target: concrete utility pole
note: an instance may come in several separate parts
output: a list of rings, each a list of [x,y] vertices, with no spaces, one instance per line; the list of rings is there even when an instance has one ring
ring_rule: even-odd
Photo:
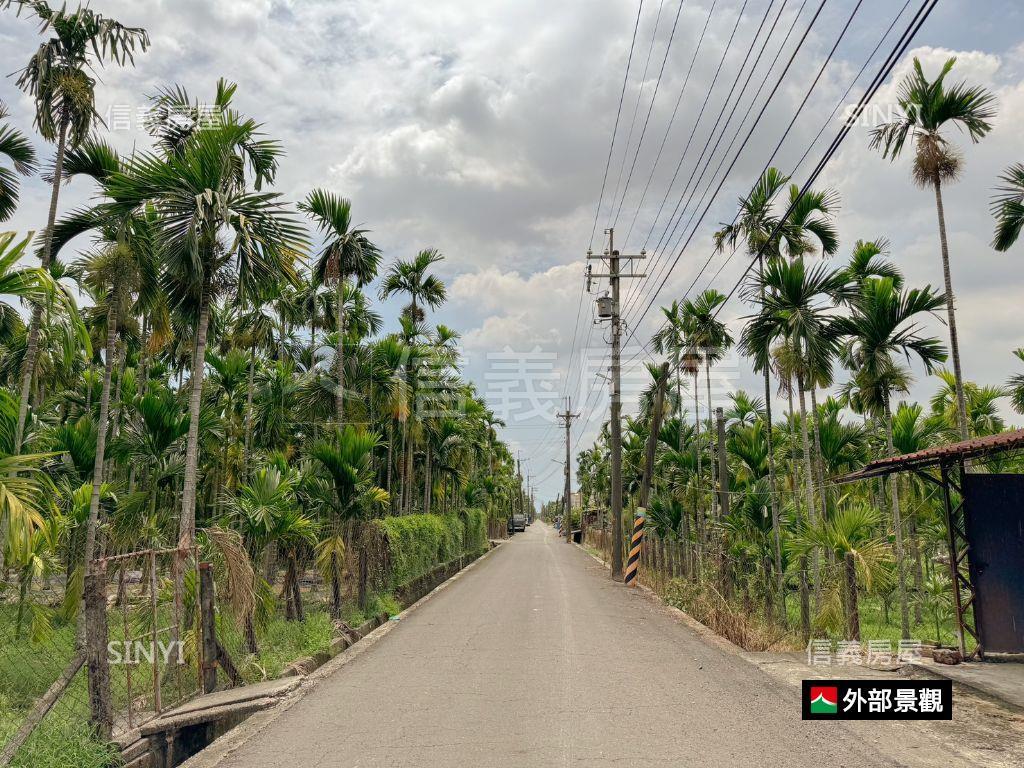
[[[514,505],[512,513],[513,517],[510,521],[513,537],[515,534],[515,525],[514,516],[517,512],[523,514],[523,479],[521,463],[521,452],[517,450],[517,478],[518,482],[517,489],[517,500]]]
[[[527,520],[527,523],[531,522],[530,518],[531,518],[533,507],[532,508],[531,481],[531,476],[528,469],[526,476],[526,482],[524,488],[525,502],[526,508],[525,512]]]
[[[565,483],[564,493],[565,497],[565,517],[566,539],[567,543],[572,543],[572,525],[571,516],[572,504],[571,481],[571,425],[573,420],[580,416],[571,412],[571,397],[566,398],[566,412],[558,414],[558,418],[564,421],[565,433],[565,465],[564,469]],[[582,529],[582,517],[583,511],[581,508],[581,531]]]
[[[625,275],[620,273],[620,261],[644,260],[647,256],[643,251],[638,255],[621,255],[614,247],[614,227],[604,231],[608,236],[608,247],[603,255],[596,256],[588,251],[588,260],[597,259],[608,262],[608,274],[588,274],[588,281],[593,278],[608,278],[611,290],[610,315],[605,317],[601,310],[601,299],[599,299],[599,319],[611,319],[611,401],[610,406],[611,470],[612,573],[612,579],[622,580],[623,568],[622,492],[621,383],[621,330],[620,281],[622,277],[641,278],[646,276],[631,272]]]

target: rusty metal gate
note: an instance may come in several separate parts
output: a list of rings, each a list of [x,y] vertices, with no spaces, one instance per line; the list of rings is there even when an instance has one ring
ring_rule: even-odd
[[[1024,475],[968,473],[962,478],[971,579],[975,588],[974,617],[985,652],[1024,653]]]

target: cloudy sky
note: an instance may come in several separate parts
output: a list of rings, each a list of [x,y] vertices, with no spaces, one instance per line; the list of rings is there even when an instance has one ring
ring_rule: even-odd
[[[370,227],[389,258],[407,257],[424,247],[437,247],[447,256],[439,271],[449,287],[450,302],[432,318],[462,330],[467,374],[509,423],[504,436],[521,453],[541,498],[551,498],[560,487],[562,446],[552,415],[568,393],[582,416],[574,430],[574,451],[592,441],[607,413],[604,380],[605,329],[592,326],[592,297],[581,296],[581,284],[637,11],[636,0],[435,0],[429,3],[393,0],[93,0],[93,9],[149,30],[154,44],[132,70],[103,69],[97,107],[110,125],[109,139],[123,149],[149,145],[136,117],[148,93],[176,82],[199,98],[212,97],[218,76],[238,82],[237,105],[283,142],[288,152],[277,187],[293,201],[319,185],[353,198],[356,217]],[[728,292],[745,266],[741,258],[712,257],[710,235],[718,223],[731,219],[736,201],[767,161],[855,7],[855,0],[829,0],[811,27],[818,0],[660,0],[644,0],[594,249],[602,248],[601,229],[613,223],[623,252],[648,248],[648,279],[626,287],[624,313],[634,335],[626,350],[631,359],[657,326],[657,306],[711,285]],[[1020,323],[1024,245],[1005,255],[991,251],[990,193],[1002,168],[1024,158],[1019,128],[1024,120],[1024,8],[1014,0],[942,0],[893,74],[901,77],[915,54],[932,73],[949,54],[959,57],[954,77],[988,87],[998,96],[999,112],[992,134],[979,146],[964,146],[965,175],[946,197],[965,374],[983,383],[1002,383],[1016,367],[1010,350],[1024,344]],[[933,197],[910,184],[907,159],[890,163],[868,150],[868,126],[856,127],[821,179],[843,196],[838,221],[845,255],[856,239],[887,237],[911,284],[942,283]],[[864,0],[773,163],[802,182],[839,127],[832,109],[855,102],[920,4],[913,0],[858,81],[855,77],[903,4],[889,0]],[[40,41],[33,22],[0,12],[0,43],[5,74],[21,67]],[[22,231],[43,227],[48,191],[39,179],[27,183],[22,205],[9,227]],[[736,387],[759,391],[745,362],[727,358],[714,384],[719,396]],[[19,127],[30,131],[31,104],[8,77],[0,83],[0,95]],[[682,221],[688,245],[670,271],[679,250],[676,237],[664,237],[668,215],[686,190]],[[742,141],[805,32],[807,36],[748,143]],[[645,383],[640,354],[623,374],[627,399]],[[62,196],[63,209],[85,202],[91,190],[75,183]],[[936,387],[919,371],[911,396],[926,399]],[[736,330],[748,308],[735,299],[724,311]],[[895,92],[890,79],[873,102],[883,115]],[[800,167],[795,167],[823,126],[825,130]],[[945,338],[945,327],[935,320],[931,330]]]

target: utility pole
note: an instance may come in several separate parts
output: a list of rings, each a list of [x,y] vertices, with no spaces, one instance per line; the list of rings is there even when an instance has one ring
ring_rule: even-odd
[[[511,525],[511,532],[514,537],[515,533],[515,522],[514,517],[517,510],[521,515],[523,512],[523,487],[522,489],[523,478],[521,464],[521,451],[517,451],[517,500],[514,506],[510,521]]]
[[[526,477],[526,481],[524,489],[525,503],[526,508],[525,512],[527,524],[528,522],[529,524],[532,511],[531,484],[531,476],[528,469]]]
[[[620,281],[622,277],[641,278],[646,276],[632,272],[622,276],[620,269],[620,261],[644,260],[646,256],[644,251],[637,255],[622,255],[614,248],[614,227],[604,231],[608,236],[608,247],[604,254],[596,256],[588,252],[588,260],[599,259],[607,262],[608,274],[595,274],[588,272],[588,280],[605,277],[609,280],[611,294],[609,307],[608,297],[598,298],[598,320],[611,319],[611,392],[610,415],[611,460],[612,579],[622,580],[623,570],[622,489],[621,385],[621,328]]]
[[[564,421],[565,433],[565,465],[564,469],[565,485],[564,492],[565,500],[566,542],[572,544],[572,524],[571,517],[572,505],[571,482],[571,426],[573,419],[579,418],[579,414],[573,414],[571,410],[571,397],[566,398],[566,411],[557,415],[559,419]],[[582,517],[583,511],[581,508],[581,531],[582,529]]]

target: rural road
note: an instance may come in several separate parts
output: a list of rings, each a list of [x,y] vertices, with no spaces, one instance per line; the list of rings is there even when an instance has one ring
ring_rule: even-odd
[[[838,724],[801,722],[799,689],[778,682],[742,659],[706,644],[662,607],[610,581],[604,568],[578,548],[566,545],[547,525],[536,523],[410,615],[371,648],[332,675],[217,765],[228,768],[337,768],[381,766],[704,766],[867,767],[917,763],[879,752],[889,746],[883,728],[861,733]]]

